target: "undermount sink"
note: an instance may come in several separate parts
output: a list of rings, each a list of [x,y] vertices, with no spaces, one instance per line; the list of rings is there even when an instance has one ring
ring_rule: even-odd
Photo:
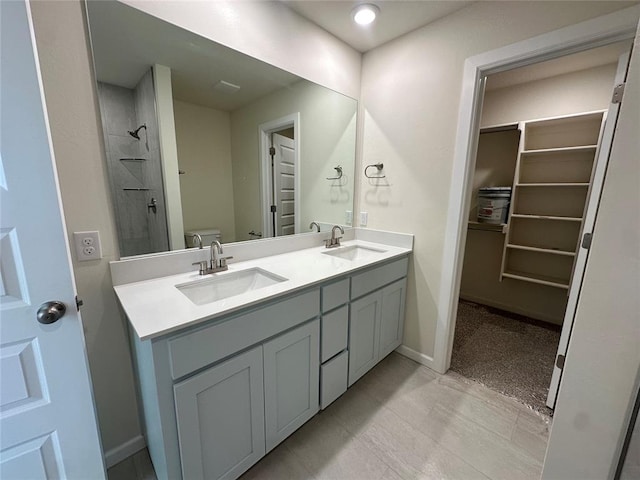
[[[258,267],[244,270],[220,274],[213,277],[179,285],[175,285],[178,290],[196,305],[203,305],[273,285],[288,280]]]
[[[351,245],[353,246],[337,247],[336,249],[323,251],[323,254],[351,261],[371,259],[386,251],[384,250],[358,245]]]

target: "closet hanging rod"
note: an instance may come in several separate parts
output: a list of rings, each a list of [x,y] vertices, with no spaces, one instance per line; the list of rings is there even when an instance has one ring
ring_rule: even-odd
[[[121,190],[128,191],[149,191],[149,188],[124,188]]]
[[[146,159],[144,158],[120,158],[120,161],[140,161],[138,162],[146,161]]]
[[[338,165],[339,166],[334,167],[334,168],[337,172],[337,176],[333,177],[326,177],[327,180],[336,180],[342,178],[343,174],[343,172],[342,167]]]
[[[384,167],[383,163],[378,163],[376,164],[371,164],[366,166],[364,170],[365,177],[373,179],[378,178],[386,178],[386,175],[382,175],[372,176],[367,173],[367,170],[372,167],[375,167],[379,173],[383,168]]]

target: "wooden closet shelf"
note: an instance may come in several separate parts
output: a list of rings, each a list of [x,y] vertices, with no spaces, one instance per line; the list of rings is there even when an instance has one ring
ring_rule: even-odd
[[[468,229],[472,230],[476,230],[494,232],[505,234],[507,230],[507,224],[495,224],[483,223],[475,221],[468,221]]]
[[[557,249],[542,248],[516,244],[507,244],[507,248],[535,252],[549,254],[566,256],[575,257],[575,252],[566,251]]]
[[[538,215],[522,214],[515,214],[511,214],[511,218],[517,218],[539,220],[549,220],[560,221],[579,222],[583,221],[581,217],[573,217],[551,216]]]
[[[532,274],[527,272],[511,271],[506,271],[501,275],[503,277],[549,286],[568,290],[569,284],[567,280],[559,278],[541,275]]]
[[[580,182],[566,182],[550,183],[517,183],[515,187],[587,187],[591,184]]]
[[[597,145],[580,145],[582,146],[564,147],[558,147],[554,148],[542,149],[522,150],[521,155],[541,155],[561,153],[568,152],[575,152],[594,151],[597,149]]]

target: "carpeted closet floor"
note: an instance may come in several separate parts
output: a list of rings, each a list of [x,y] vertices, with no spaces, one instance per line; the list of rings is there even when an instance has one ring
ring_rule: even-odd
[[[489,307],[460,300],[458,309],[451,366],[452,370],[471,380],[476,381],[507,396],[513,397],[541,413],[550,414],[551,410],[545,405],[554,362],[562,327],[549,324]]]

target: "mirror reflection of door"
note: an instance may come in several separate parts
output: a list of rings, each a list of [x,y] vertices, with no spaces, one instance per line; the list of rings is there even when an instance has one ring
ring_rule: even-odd
[[[272,226],[275,236],[291,235],[295,233],[295,178],[296,174],[295,163],[295,145],[293,137],[293,127],[285,130],[272,134],[272,205],[276,206],[272,210]]]

